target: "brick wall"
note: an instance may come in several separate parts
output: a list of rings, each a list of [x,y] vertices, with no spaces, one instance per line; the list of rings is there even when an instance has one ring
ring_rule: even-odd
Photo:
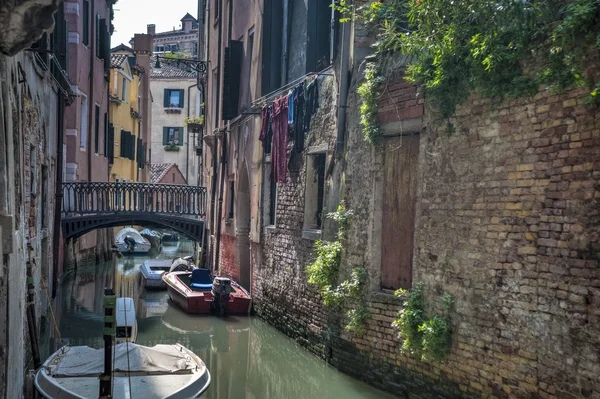
[[[354,77],[348,107],[347,162],[335,166],[342,167],[343,197],[354,212],[345,244],[342,278],[355,266],[364,265],[369,269],[369,305],[372,316],[363,337],[342,332],[340,321],[323,307],[314,288],[307,285],[304,267],[313,260],[313,242],[302,238],[304,164],[286,185],[278,185],[277,228],[263,231],[261,261],[254,270],[253,293],[258,314],[343,371],[404,397],[578,398],[600,396],[600,333],[600,270],[598,266],[598,179],[600,175],[600,112],[594,107],[585,105],[585,90],[574,90],[557,96],[544,91],[532,98],[492,105],[475,97],[456,112],[454,135],[446,135],[446,124],[437,124],[415,89],[404,82],[400,71],[395,71],[382,91],[380,118],[385,134],[420,133],[416,230],[414,241],[413,282],[424,281],[430,314],[439,309],[439,296],[450,292],[457,300],[451,317],[455,326],[451,352],[446,362],[425,362],[400,354],[401,339],[392,324],[402,307],[400,299],[380,291],[382,197],[384,148],[365,145],[359,119],[360,101],[354,93],[361,79]]]

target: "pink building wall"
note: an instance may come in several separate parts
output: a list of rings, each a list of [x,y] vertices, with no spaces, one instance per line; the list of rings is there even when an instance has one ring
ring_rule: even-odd
[[[79,96],[65,111],[66,147],[66,163],[63,177],[63,181],[108,181],[108,159],[105,155],[105,115],[108,111],[108,83],[104,76],[104,59],[97,57],[96,51],[97,43],[97,27],[99,19],[106,19],[106,24],[110,28],[110,5],[104,0],[89,0],[88,5],[89,24],[88,45],[84,44],[84,25],[85,11],[84,0],[69,0],[64,3],[68,23],[69,59],[68,74]],[[78,240],[76,251],[82,253],[82,257],[99,255],[99,250],[107,250],[111,245],[107,242],[109,238],[105,230],[98,230],[88,234]],[[85,144],[82,148],[82,130],[83,102],[87,97],[87,135]],[[95,133],[96,104],[99,108],[98,148],[96,152]]]

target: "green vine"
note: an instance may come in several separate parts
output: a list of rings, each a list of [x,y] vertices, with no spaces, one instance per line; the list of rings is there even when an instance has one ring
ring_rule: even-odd
[[[345,237],[348,221],[353,212],[340,205],[336,212],[328,213],[326,217],[338,223],[337,241],[317,241],[315,244],[317,256],[314,262],[306,268],[309,283],[317,286],[324,305],[328,307],[346,306],[351,308],[345,313],[348,320],[345,330],[360,334],[364,333],[364,325],[370,314],[366,302],[366,290],[368,274],[364,265],[353,269],[350,278],[338,284],[340,266],[343,246],[342,242]]]
[[[357,91],[362,101],[360,108],[360,113],[361,117],[360,121],[363,128],[364,138],[369,144],[378,144],[382,136],[382,132],[378,122],[378,117],[379,101],[381,89],[381,84],[385,81],[380,72],[378,63],[374,61],[367,63],[365,74],[365,79],[359,87]]]
[[[495,0],[476,0],[456,3],[452,0],[388,0],[371,2],[355,11],[342,0],[336,8],[347,16],[353,15],[378,32],[377,53],[400,51],[411,56],[411,62],[406,71],[407,81],[421,86],[427,101],[435,107],[446,120],[454,114],[457,106],[465,102],[471,91],[498,101],[536,94],[541,86],[555,93],[573,87],[589,87],[589,102],[600,104],[600,84],[595,76],[585,78],[586,61],[598,58],[600,47],[600,0],[576,0],[565,2],[560,0],[499,2]]]
[[[414,289],[409,292],[401,289],[395,292],[397,296],[408,297],[400,314],[400,318],[394,321],[394,326],[398,327],[404,339],[402,347],[402,352],[417,356],[420,356],[422,360],[428,360],[430,359],[441,360],[449,353],[451,346],[452,323],[449,314],[451,308],[454,301],[452,296],[448,294],[441,297],[444,313],[443,315],[436,315],[430,318],[426,315],[425,310],[426,304],[424,296],[424,286],[422,282],[418,282]]]

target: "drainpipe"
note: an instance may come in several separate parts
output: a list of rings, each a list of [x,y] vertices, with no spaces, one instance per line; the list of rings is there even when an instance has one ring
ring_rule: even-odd
[[[58,281],[59,259],[61,224],[61,214],[63,202],[63,145],[64,123],[64,112],[65,102],[62,94],[59,90],[58,98],[57,123],[57,142],[56,165],[56,175],[54,217],[53,236],[53,268],[52,291],[52,298],[56,298]]]
[[[226,171],[227,157],[227,129],[224,128],[222,145],[221,166],[221,170],[219,194],[219,200],[217,216],[216,246],[215,265],[218,269],[219,265],[221,236],[222,213],[223,197],[225,175]],[[228,34],[228,40],[231,41],[232,33],[233,0],[229,0],[229,11]]]
[[[337,132],[336,147],[335,152],[339,160],[342,156],[344,151],[345,135],[346,113],[348,95],[349,81],[349,60],[351,27],[347,22],[342,25],[342,32],[340,78],[338,112],[338,127]],[[347,1],[348,6],[352,6],[352,0]]]
[[[91,41],[90,62],[90,76],[89,74],[90,87],[88,99],[88,117],[87,138],[88,172],[88,182],[92,182],[92,136],[93,116],[95,111],[94,92],[95,77],[94,70],[94,63],[96,56],[96,51],[97,31],[95,11],[95,2],[91,0],[91,13],[92,19],[91,30],[93,33],[93,40]]]
[[[190,185],[189,184],[188,178],[189,162],[189,140],[190,142],[189,134],[189,130],[186,129],[187,133],[186,150],[186,175],[185,173],[186,184]],[[191,88],[195,87],[198,85],[196,84],[189,86],[187,90],[188,91],[187,100],[187,116],[189,119],[190,115],[190,92]]]

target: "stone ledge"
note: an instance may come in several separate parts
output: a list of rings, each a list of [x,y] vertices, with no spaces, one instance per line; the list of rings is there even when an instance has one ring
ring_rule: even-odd
[[[379,291],[372,294],[371,302],[375,302],[402,306],[407,298],[405,297],[399,297],[392,294],[387,293],[385,292]]]
[[[302,231],[302,238],[305,239],[315,241],[320,240],[322,235],[322,231],[321,230],[311,229],[306,229]]]
[[[276,226],[274,225],[269,225],[264,227],[264,232],[267,234],[274,234],[276,230]]]

